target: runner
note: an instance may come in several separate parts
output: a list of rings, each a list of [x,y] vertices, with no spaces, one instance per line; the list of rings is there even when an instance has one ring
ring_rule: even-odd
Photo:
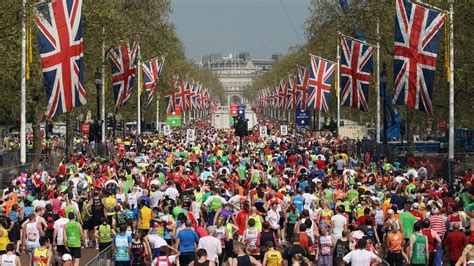
[[[278,261],[277,251],[282,252],[282,259],[289,264],[305,263],[303,257],[313,264],[324,265],[339,265],[344,262],[344,257],[357,260],[357,253],[371,255],[365,251],[379,254],[393,265],[404,263],[410,241],[400,240],[400,234],[408,240],[413,234],[416,221],[422,220],[423,229],[419,232],[428,240],[429,264],[439,263],[443,242],[458,253],[450,258],[459,255],[458,241],[445,241],[457,224],[464,229],[470,228],[471,239],[474,243],[474,220],[470,215],[474,214],[474,190],[461,173],[457,186],[449,187],[443,180],[417,177],[430,169],[410,156],[410,166],[403,162],[392,162],[371,152],[359,155],[351,150],[342,151],[341,147],[349,146],[353,140],[303,133],[290,128],[287,136],[281,136],[275,131],[271,132],[274,137],[262,138],[257,134],[248,137],[240,150],[238,139],[230,130],[219,130],[206,126],[197,130],[194,144],[184,142],[186,131],[183,127],[173,130],[171,138],[155,134],[139,136],[129,133],[123,139],[127,142],[116,140],[115,147],[121,146],[119,153],[100,159],[93,155],[75,154],[69,162],[64,161],[54,172],[34,171],[19,176],[4,192],[3,205],[0,209],[0,252],[6,252],[7,243],[14,243],[21,237],[23,246],[31,255],[39,245],[39,238],[44,235],[50,239],[57,261],[70,263],[67,256],[71,255],[76,266],[81,256],[81,248],[97,248],[98,252],[113,249],[113,256],[107,256],[121,265],[150,263],[161,257],[159,263],[164,264],[178,254],[162,247],[170,244],[180,251],[180,264],[214,262],[218,264],[235,262],[234,244],[242,243],[244,252],[260,263],[272,264]],[[206,255],[195,257],[196,249],[205,249]],[[367,250],[362,250],[359,246],[361,239],[365,240]],[[280,128],[277,122],[269,122],[269,127]],[[141,256],[148,253],[152,258]]]

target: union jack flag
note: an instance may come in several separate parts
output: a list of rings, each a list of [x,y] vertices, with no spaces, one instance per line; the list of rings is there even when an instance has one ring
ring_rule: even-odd
[[[148,94],[146,108],[148,109],[153,99],[154,95],[156,91],[156,87],[158,83],[159,76],[162,70],[165,60],[164,56],[160,58],[156,58],[149,60],[149,61],[142,64],[144,81],[144,85]]]
[[[86,92],[83,85],[84,73],[83,45],[82,0],[60,0],[50,3],[41,3],[34,6],[35,22],[36,20],[41,63],[48,102],[46,114],[49,118],[52,118],[66,112],[70,112],[74,107],[78,107],[86,104]]]
[[[287,81],[285,80],[281,80],[278,89],[278,107],[283,110],[286,109],[287,101]]]
[[[329,108],[328,103],[330,99],[330,94],[331,86],[333,79],[335,68],[335,64],[312,55],[311,58],[311,63],[310,74],[308,82],[308,99],[307,106],[323,112],[328,113]]]
[[[213,100],[209,93],[208,89],[204,88],[202,93],[201,100],[202,109],[206,110],[210,108],[213,103]]]
[[[286,109],[290,110],[294,110],[294,109],[296,105],[296,81],[290,77],[289,77],[287,85],[287,98]]]
[[[181,111],[186,111],[186,103],[185,97],[186,99],[186,93],[184,89],[186,85],[184,82],[185,81],[179,81],[179,78],[176,83],[176,87],[174,95],[175,99],[175,105],[180,107]]]
[[[165,95],[166,112],[167,114],[171,114],[175,109],[175,96],[173,92],[170,92]]]
[[[183,86],[184,86],[184,97],[185,103],[184,101],[185,106],[185,110],[189,111],[192,110],[192,102],[191,100],[193,95],[192,94],[192,83],[195,81],[191,80],[191,81],[186,79]]]
[[[437,55],[440,36],[439,32],[445,21],[445,14],[437,11],[431,10],[404,0],[396,0],[396,7],[395,37],[394,44],[394,92],[393,103],[400,105],[405,105],[411,108],[417,109],[427,113],[432,114],[432,95],[433,83],[437,61]]]
[[[349,106],[360,110],[366,112],[368,111],[368,92],[371,72],[373,71],[373,59],[374,47],[365,43],[347,38],[343,36],[341,39],[342,52],[341,63],[341,79],[340,83],[341,89],[341,104],[345,106]]]
[[[296,87],[297,94],[296,99],[296,108],[301,109],[306,109],[307,101],[307,92],[308,76],[308,72],[306,68],[302,66],[298,66],[298,73]]]
[[[139,47],[138,42],[135,41],[131,48],[128,43],[122,41],[119,47],[111,49],[108,52],[111,64],[112,82],[112,86],[116,102],[114,110],[115,113],[125,104],[130,97],[133,89],[133,85],[136,73],[136,69],[138,58],[138,53]]]
[[[199,82],[193,82],[191,86],[191,91],[190,98],[191,102],[192,110],[199,110],[201,105],[200,106],[200,101],[201,95],[200,86]]]

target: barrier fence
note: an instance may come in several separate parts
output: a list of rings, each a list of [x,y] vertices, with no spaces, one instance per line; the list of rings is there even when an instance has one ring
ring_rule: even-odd
[[[107,247],[107,248],[100,252],[92,259],[85,264],[85,266],[110,266],[114,265],[114,261],[111,260],[111,246]]]

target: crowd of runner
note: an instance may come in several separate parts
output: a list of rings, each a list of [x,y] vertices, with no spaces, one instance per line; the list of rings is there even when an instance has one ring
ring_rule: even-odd
[[[101,253],[99,261],[102,265],[211,265],[241,266],[248,265],[373,265],[379,263],[394,265],[474,265],[474,213],[474,199],[473,176],[470,170],[460,175],[453,186],[449,186],[441,179],[427,179],[427,169],[413,161],[408,164],[391,163],[383,157],[376,160],[369,153],[361,157],[343,149],[346,140],[290,130],[288,136],[281,136],[275,130],[270,137],[262,138],[257,130],[246,138],[242,147],[232,130],[217,130],[207,126],[197,129],[198,134],[193,142],[187,142],[184,130],[175,129],[171,136],[151,135],[137,137],[130,135],[123,139],[117,138],[113,158],[104,158],[75,154],[69,162],[62,162],[55,172],[37,171],[21,175],[4,191],[0,209],[0,241],[1,265],[20,265],[19,254],[27,254],[33,265],[85,265],[80,255],[83,249],[96,249]]]

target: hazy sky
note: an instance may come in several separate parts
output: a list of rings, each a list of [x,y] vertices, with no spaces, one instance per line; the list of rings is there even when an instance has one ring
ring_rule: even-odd
[[[239,52],[250,52],[252,58],[270,58],[273,53],[286,53],[289,47],[304,42],[304,23],[309,13],[308,9],[310,0],[281,0],[296,30],[294,30],[279,0],[171,0],[173,12],[169,18],[175,25],[178,34],[185,46],[186,54],[188,58],[200,61],[203,55],[213,52],[220,52],[224,54]]]

